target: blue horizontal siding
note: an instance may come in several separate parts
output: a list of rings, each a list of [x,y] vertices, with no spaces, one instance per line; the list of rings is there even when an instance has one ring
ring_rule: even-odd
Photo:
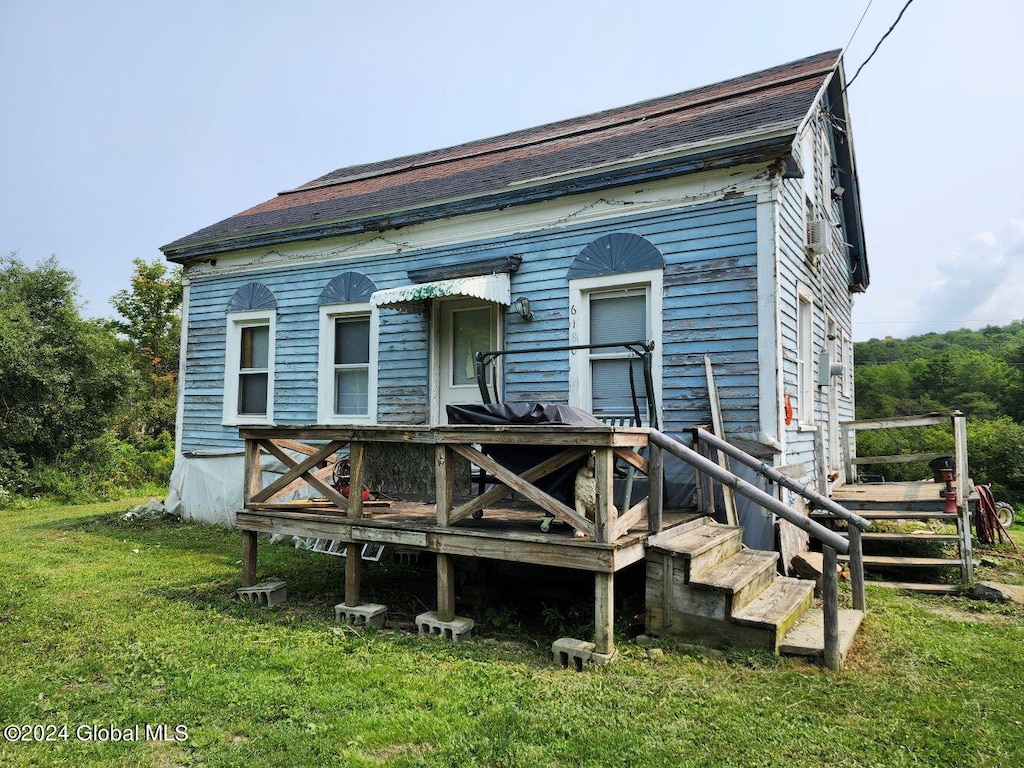
[[[226,307],[235,290],[249,282],[261,282],[274,293],[278,305],[275,339],[275,420],[283,424],[315,423],[317,416],[318,297],[329,281],[341,272],[360,272],[382,289],[408,284],[408,269],[461,264],[470,259],[519,254],[524,262],[512,279],[512,298],[527,297],[536,316],[528,323],[513,312],[504,313],[503,338],[507,349],[532,349],[569,344],[567,271],[579,252],[594,239],[613,232],[631,232],[650,240],[665,257],[662,354],[665,422],[675,429],[710,421],[702,355],[712,355],[729,426],[757,421],[756,205],[749,197],[512,235],[481,241],[321,264],[295,263],[233,275],[195,277],[191,283],[185,386],[184,450],[238,448],[237,429],[221,426]],[[423,423],[429,416],[429,324],[425,314],[381,310],[378,352],[378,420],[383,423]],[[568,400],[568,353],[505,357],[503,365],[504,400]]]

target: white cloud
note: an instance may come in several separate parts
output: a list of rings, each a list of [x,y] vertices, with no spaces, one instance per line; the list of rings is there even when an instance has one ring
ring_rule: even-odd
[[[931,332],[943,332],[963,327],[978,328],[988,325],[1004,325],[1016,319],[1024,319],[1024,220],[1011,220],[998,232],[980,231],[967,241],[931,263],[926,272],[900,286],[898,293],[890,296],[884,307],[874,310],[867,319],[858,313],[859,338],[892,336],[903,337]]]

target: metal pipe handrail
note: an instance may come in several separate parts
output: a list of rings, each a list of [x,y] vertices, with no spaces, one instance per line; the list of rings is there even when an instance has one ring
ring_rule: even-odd
[[[698,470],[709,475],[736,492],[814,536],[824,543],[842,554],[849,554],[849,542],[835,532],[792,509],[781,501],[742,479],[679,442],[657,430],[651,429],[648,438],[650,442],[674,455]]]
[[[476,379],[482,400],[486,405],[492,402],[490,390],[486,378],[486,367],[496,359],[503,356],[586,350],[621,348],[626,349],[642,360],[644,379],[644,387],[648,410],[648,425],[654,428],[659,426],[658,422],[651,361],[651,355],[655,347],[655,341],[631,341],[590,344],[562,345],[549,347],[482,351],[475,354]],[[495,399],[497,399],[497,386],[495,386]],[[632,379],[632,367],[629,373]]]
[[[800,495],[815,505],[856,526],[862,531],[870,528],[870,522],[827,497],[804,486],[753,456],[699,427],[694,429],[696,437],[754,470],[771,481]]]

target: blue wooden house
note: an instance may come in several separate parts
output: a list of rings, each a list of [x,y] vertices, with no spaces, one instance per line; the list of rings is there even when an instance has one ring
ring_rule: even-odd
[[[675,435],[713,420],[704,362],[709,357],[720,397],[725,436],[776,467],[821,489],[844,480],[838,424],[854,415],[851,326],[853,296],[869,286],[854,153],[839,51],[829,52],[678,94],[440,150],[336,170],[162,247],[167,258],[184,266],[183,347],[173,499],[190,519],[230,523],[242,504],[242,446],[238,428],[255,425],[415,425],[444,423],[448,404],[479,401],[475,352],[506,349],[486,375],[500,400],[565,403],[607,418],[627,417],[650,404],[663,431]],[[636,360],[629,350],[599,344],[651,340],[652,403],[638,384]],[[763,542],[771,533],[747,519],[752,535]]]

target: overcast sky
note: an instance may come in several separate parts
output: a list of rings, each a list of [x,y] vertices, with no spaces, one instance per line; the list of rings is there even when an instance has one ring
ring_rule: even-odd
[[[847,45],[869,0],[680,1],[522,0],[512,3],[388,0],[374,2],[177,0],[173,3],[49,0],[0,0],[0,254],[16,250],[28,264],[53,255],[79,276],[86,315],[110,315],[109,297],[128,284],[132,258],[158,259],[160,246],[336,168],[446,146],[684,90]],[[855,303],[855,338],[896,337],[1024,319],[1024,4],[1018,0],[916,0],[849,91],[872,284]],[[906,0],[873,0],[844,58],[849,79],[893,22]]]

